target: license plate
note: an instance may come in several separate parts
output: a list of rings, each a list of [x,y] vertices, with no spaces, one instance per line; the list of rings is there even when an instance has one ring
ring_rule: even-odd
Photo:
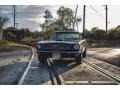
[[[61,54],[59,53],[52,53],[52,58],[55,58],[60,59],[61,58]]]

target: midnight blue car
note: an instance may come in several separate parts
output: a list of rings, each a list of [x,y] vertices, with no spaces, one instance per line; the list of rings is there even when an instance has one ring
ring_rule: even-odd
[[[57,31],[59,32],[55,32],[48,41],[42,41],[38,42],[36,48],[37,46],[38,59],[40,62],[41,63],[47,62],[46,61],[48,57],[49,57],[57,59],[67,58],[71,58],[75,59],[77,63],[81,63],[82,58],[86,57],[86,50],[87,52],[86,44],[86,40],[83,40],[81,34],[79,32],[73,31]]]

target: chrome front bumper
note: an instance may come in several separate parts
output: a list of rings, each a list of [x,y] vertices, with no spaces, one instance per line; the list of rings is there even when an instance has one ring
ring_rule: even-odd
[[[81,55],[81,51],[42,51],[38,50],[37,52],[39,55],[43,55],[47,57],[52,57],[53,53],[59,53],[61,56],[61,58],[76,58],[80,56]]]
[[[43,53],[41,52],[46,53],[81,53],[81,51],[45,51],[37,50],[38,53]]]

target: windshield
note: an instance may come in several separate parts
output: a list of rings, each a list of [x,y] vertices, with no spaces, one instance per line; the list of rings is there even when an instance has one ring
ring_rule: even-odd
[[[71,41],[76,42],[80,41],[80,34],[77,32],[58,32],[54,34],[53,35],[50,39],[50,40],[63,41]]]

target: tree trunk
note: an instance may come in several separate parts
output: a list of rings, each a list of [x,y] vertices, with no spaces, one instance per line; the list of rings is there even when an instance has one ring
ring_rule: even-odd
[[[2,40],[3,34],[3,30],[1,28],[0,30],[0,40]]]

